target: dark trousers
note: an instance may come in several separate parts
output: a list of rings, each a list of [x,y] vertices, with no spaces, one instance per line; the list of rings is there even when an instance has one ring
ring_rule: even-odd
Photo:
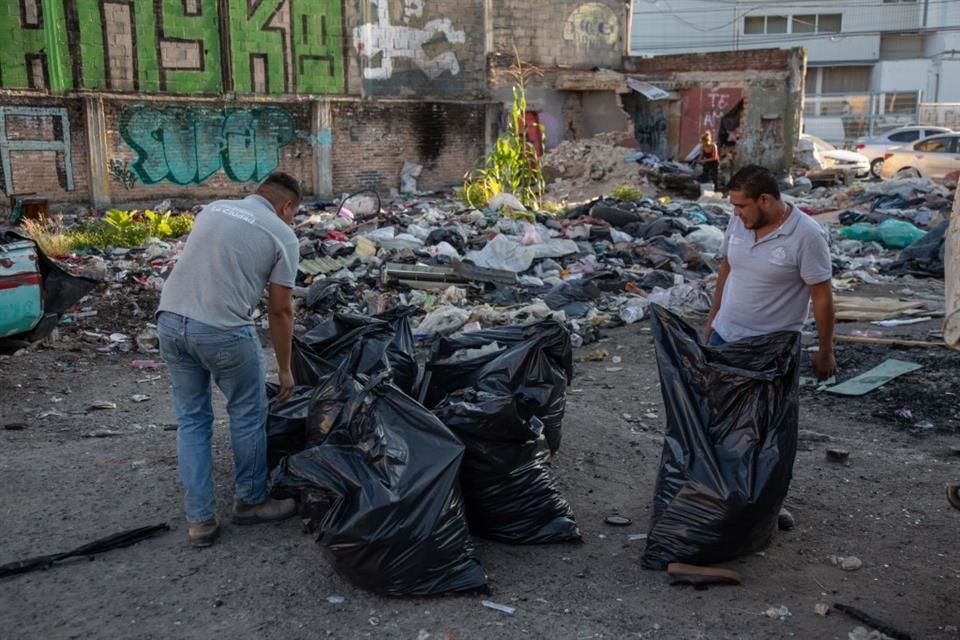
[[[715,188],[718,186],[719,168],[719,161],[707,161],[702,163],[702,167],[701,182],[710,182],[714,184]]]

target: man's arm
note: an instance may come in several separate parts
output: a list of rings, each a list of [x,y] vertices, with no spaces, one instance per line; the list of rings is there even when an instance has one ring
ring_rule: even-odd
[[[713,332],[712,325],[714,319],[720,308],[726,280],[730,272],[730,265],[728,260],[725,256],[720,265],[716,288],[706,327],[704,334],[704,344],[708,344]]]
[[[837,367],[834,354],[834,330],[835,318],[831,279],[809,286],[812,302],[814,317],[816,321],[819,339],[819,349],[814,361],[814,369],[818,379],[825,379],[835,375]]]
[[[292,394],[294,387],[294,382],[291,367],[291,357],[294,321],[293,317],[292,288],[270,283],[268,289],[268,315],[271,338],[278,364],[280,389],[276,398],[279,404],[285,402]]]

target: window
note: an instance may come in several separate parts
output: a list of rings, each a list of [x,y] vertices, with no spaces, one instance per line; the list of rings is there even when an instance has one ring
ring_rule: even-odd
[[[885,60],[920,59],[925,57],[925,44],[926,38],[924,34],[916,33],[883,33],[880,38],[880,59]]]
[[[842,14],[800,14],[792,16],[745,16],[743,30],[744,34],[774,34],[797,33],[841,33],[842,21]]]
[[[842,29],[842,14],[823,14],[818,16],[817,25],[817,32],[824,33],[840,33]]]
[[[821,93],[850,93],[869,92],[873,67],[867,66],[833,66],[831,67],[822,67],[822,76]]]
[[[765,31],[765,17],[761,16],[746,16],[744,22],[744,34],[763,34]]]
[[[913,146],[916,151],[931,153],[950,153],[952,149],[951,138],[939,138],[922,141]]]
[[[766,29],[766,33],[771,34],[780,34],[787,33],[787,29],[788,21],[786,16],[767,16]]]
[[[794,15],[792,18],[792,33],[812,33],[816,32],[816,20],[817,16],[815,15]]]
[[[911,130],[909,131],[904,131],[892,134],[888,136],[888,140],[895,142],[912,142],[918,140],[920,136],[920,130]]]
[[[924,137],[928,137],[936,135],[943,133],[946,133],[946,131],[934,129],[928,129],[924,131]]]

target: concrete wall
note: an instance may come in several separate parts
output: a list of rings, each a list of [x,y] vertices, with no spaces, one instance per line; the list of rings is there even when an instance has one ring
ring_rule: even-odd
[[[492,51],[507,56],[512,56],[515,49],[521,60],[542,67],[565,66],[575,68],[618,67],[626,50],[629,3],[622,0],[599,0],[586,2],[571,0],[554,0],[538,3],[520,0],[495,0],[491,3]]]

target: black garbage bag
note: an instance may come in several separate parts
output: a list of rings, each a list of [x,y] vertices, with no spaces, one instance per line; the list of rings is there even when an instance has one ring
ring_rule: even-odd
[[[415,343],[408,318],[415,311],[404,307],[376,317],[339,313],[320,321],[300,338],[293,341],[292,368],[296,383],[315,386],[326,372],[341,366],[349,359],[355,346],[360,345],[361,349],[353,373],[374,374],[387,369],[392,372],[394,381],[405,393],[412,394],[419,375],[419,368],[415,355]]]
[[[533,412],[544,423],[544,433],[552,453],[560,448],[562,422],[565,411],[567,385],[572,381],[572,344],[568,330],[556,321],[548,320],[525,326],[510,326],[440,338],[435,343],[427,369],[422,396],[427,407],[436,407],[448,394],[464,389],[480,389],[479,382],[483,380],[485,390],[534,398],[541,404]],[[544,385],[549,385],[552,390],[548,398],[542,397]]]
[[[466,240],[455,227],[441,227],[430,232],[424,243],[425,246],[434,246],[446,241],[449,244],[461,254],[465,253],[466,247]]]
[[[474,535],[509,544],[537,544],[582,541],[571,507],[555,487],[546,466],[548,456],[542,421],[533,414],[539,404],[524,395],[471,389],[466,389],[449,394],[433,412],[463,443],[466,449],[460,476],[469,527]]]
[[[663,570],[670,561],[706,565],[722,562],[756,551],[769,543],[777,525],[777,516],[791,481],[798,431],[800,333],[780,332],[716,347],[701,346],[695,330],[661,306],[651,305],[659,371],[666,412],[665,442],[655,491],[653,515],[642,565],[648,569]]]
[[[641,222],[645,218],[640,212],[623,208],[616,206],[608,201],[601,201],[592,206],[589,212],[590,216],[596,219],[602,220],[614,227],[621,228],[633,223]]]
[[[315,279],[308,288],[305,299],[307,307],[317,312],[325,313],[347,305],[353,294],[354,288],[353,284],[347,280],[334,278],[325,278],[323,279]]]
[[[325,414],[317,418],[330,429],[322,444],[285,458],[272,474],[272,496],[298,498],[309,528],[318,533],[317,541],[328,553],[337,572],[355,585],[386,595],[425,595],[486,590],[487,576],[472,555],[472,546],[465,518],[458,476],[464,450],[462,444],[435,416],[386,380],[386,371],[363,382],[344,368],[315,391],[313,409]]]
[[[308,445],[307,424],[314,387],[310,386],[296,386],[290,400],[282,404],[278,404],[275,399],[280,387],[274,383],[267,383],[267,395],[269,400],[266,430],[268,467],[273,469],[283,457],[302,451]]]
[[[908,247],[902,250],[897,259],[892,263],[884,268],[883,272],[889,275],[904,275],[909,274],[919,277],[943,278],[945,274],[945,246],[944,241],[950,222],[946,220],[934,227],[924,236]]]

